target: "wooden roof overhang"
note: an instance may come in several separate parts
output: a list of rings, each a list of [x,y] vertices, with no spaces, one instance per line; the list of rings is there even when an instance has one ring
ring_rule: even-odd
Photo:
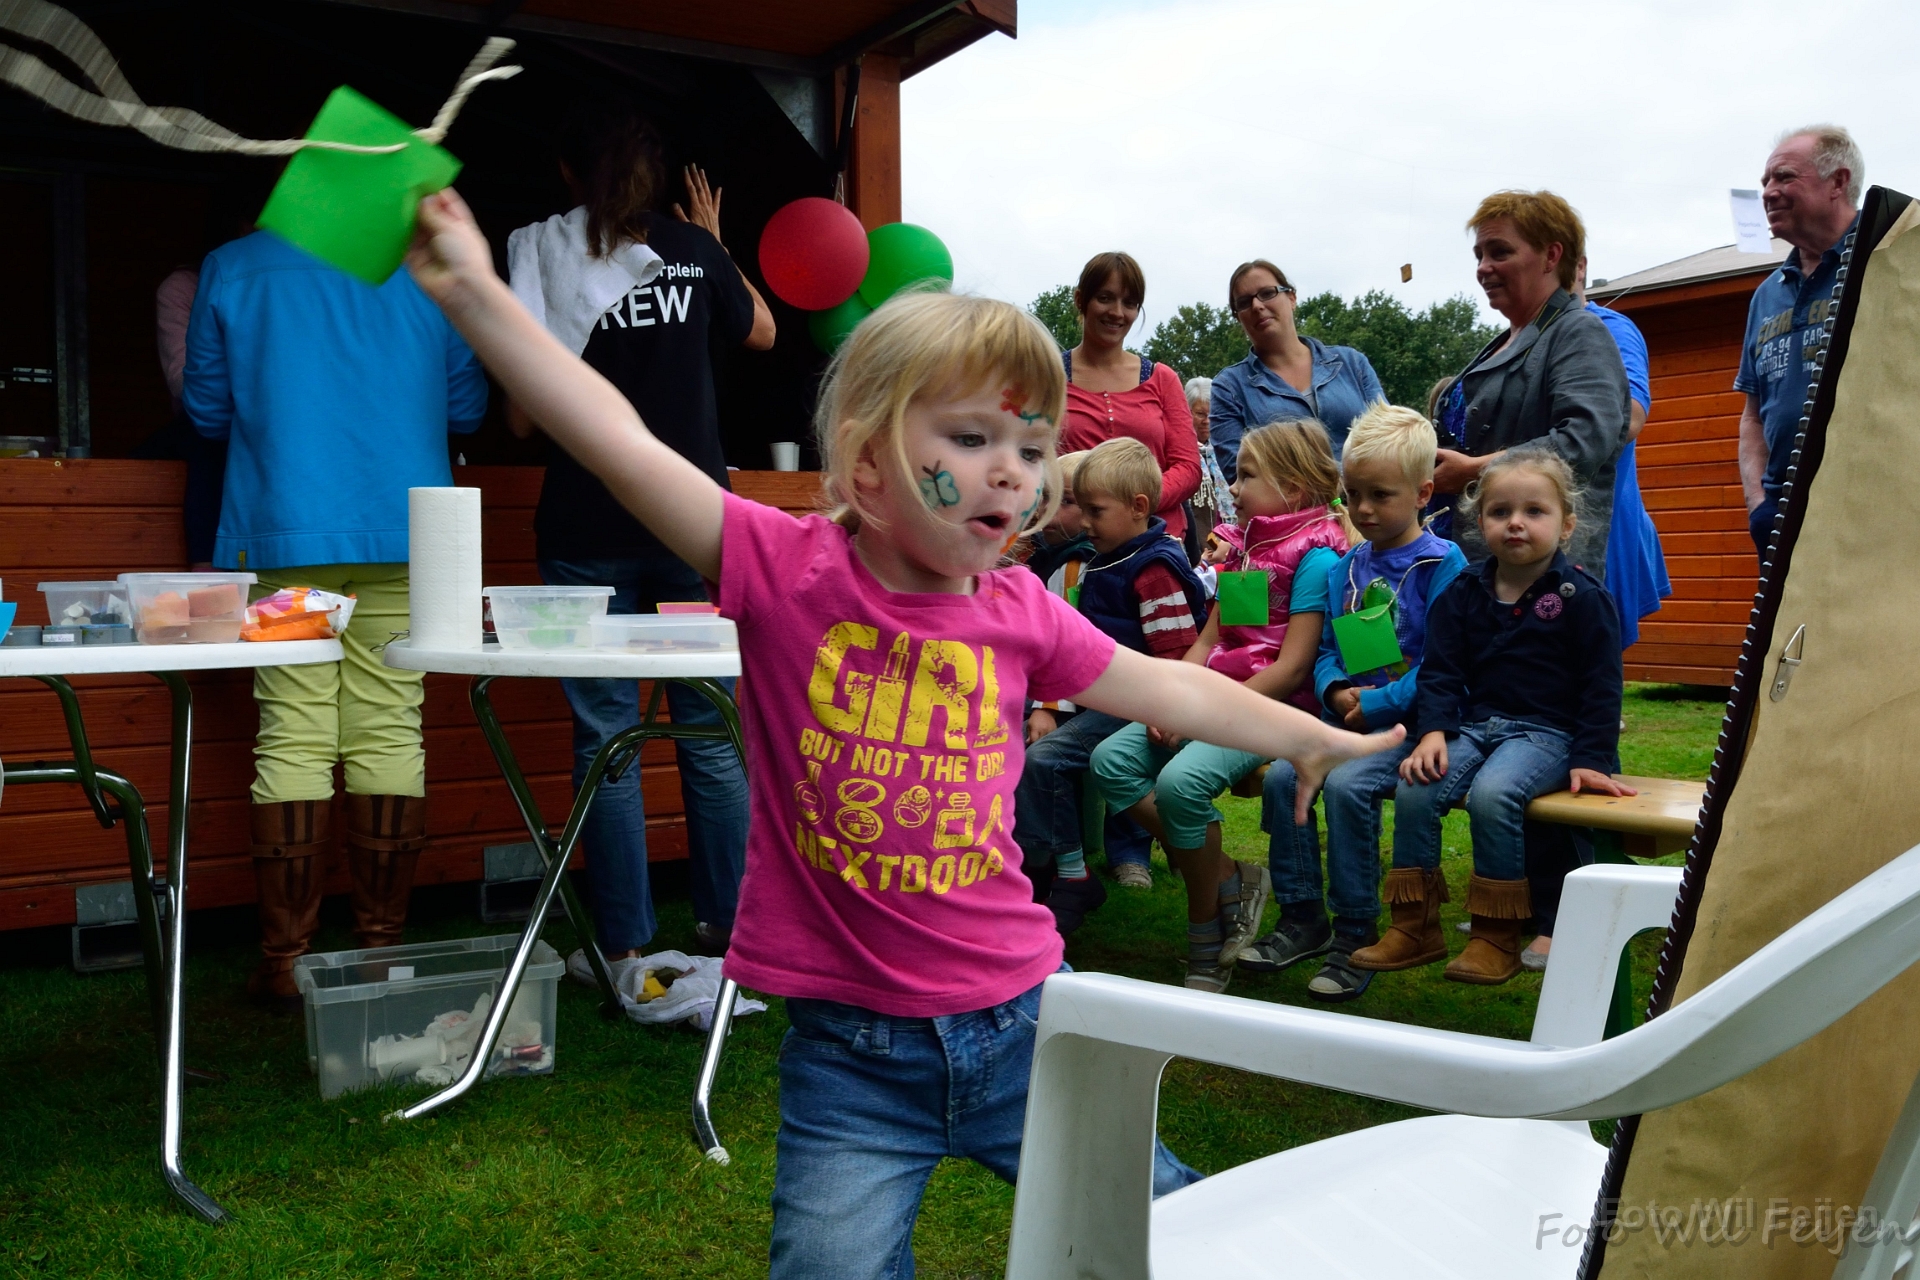
[[[901,78],[909,77],[994,32],[1015,35],[1018,0],[732,0],[703,4],[646,0],[330,0],[339,3],[455,21],[498,30],[633,47],[777,71],[821,77],[871,52],[899,58]]]

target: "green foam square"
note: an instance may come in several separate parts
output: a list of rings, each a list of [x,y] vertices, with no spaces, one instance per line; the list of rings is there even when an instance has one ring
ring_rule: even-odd
[[[311,254],[378,287],[400,267],[411,241],[419,199],[450,186],[462,164],[447,150],[416,137],[409,125],[351,88],[342,85],[329,96],[307,133],[306,138],[375,146],[405,143],[405,150],[379,155],[310,148],[294,154],[271,194],[257,223]]]

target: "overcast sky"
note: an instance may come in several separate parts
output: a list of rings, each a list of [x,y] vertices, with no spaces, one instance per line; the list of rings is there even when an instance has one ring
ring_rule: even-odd
[[[1480,303],[1464,221],[1482,195],[1502,187],[1549,187],[1569,199],[1586,220],[1592,277],[1614,277],[1733,241],[1727,189],[1753,186],[1777,132],[1827,118],[1851,127],[1864,150],[1868,180],[1920,194],[1920,123],[1911,62],[1920,42],[1920,5],[1910,0],[1695,0],[1654,2],[1530,0],[1355,0],[1310,5],[1272,0],[1021,0],[1017,41],[993,35],[907,82],[902,91],[904,218],[934,228],[954,251],[958,287],[1022,302],[1074,277],[1092,252],[1124,248],[1142,261],[1148,280],[1146,330],[1184,302],[1223,304],[1227,272],[1249,256],[1274,258],[1303,292],[1390,290],[1415,307],[1464,291]]]

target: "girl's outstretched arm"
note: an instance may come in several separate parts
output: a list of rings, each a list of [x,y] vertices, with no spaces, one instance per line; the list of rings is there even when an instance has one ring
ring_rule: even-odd
[[[1071,700],[1115,716],[1158,726],[1168,733],[1292,762],[1299,776],[1295,816],[1296,825],[1306,823],[1313,798],[1328,772],[1340,762],[1394,747],[1405,737],[1401,726],[1364,736],[1338,729],[1298,709],[1263,696],[1222,675],[1194,663],[1156,660],[1121,646],[1100,678]]]
[[[419,207],[419,225],[406,265],[418,284],[443,310],[515,402],[579,463],[599,477],[616,499],[672,551],[709,581],[719,578],[723,491],[704,473],[648,431],[627,399],[600,375],[564,348],[528,313],[493,270],[491,251],[466,205],[451,189],[423,199]]]

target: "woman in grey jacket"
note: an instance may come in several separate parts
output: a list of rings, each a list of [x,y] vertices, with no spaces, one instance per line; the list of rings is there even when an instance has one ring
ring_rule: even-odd
[[[1473,358],[1443,400],[1438,425],[1456,447],[1440,449],[1435,476],[1437,493],[1460,494],[1496,454],[1522,443],[1537,442],[1566,460],[1580,486],[1578,524],[1566,552],[1570,561],[1603,578],[1616,462],[1629,428],[1628,386],[1618,349],[1600,319],[1584,310],[1570,292],[1575,265],[1584,255],[1584,227],[1572,207],[1554,193],[1506,191],[1485,198],[1467,224],[1475,233],[1476,274],[1491,307],[1507,318],[1510,328]],[[1460,522],[1450,532],[1473,562],[1489,553],[1476,527]]]

